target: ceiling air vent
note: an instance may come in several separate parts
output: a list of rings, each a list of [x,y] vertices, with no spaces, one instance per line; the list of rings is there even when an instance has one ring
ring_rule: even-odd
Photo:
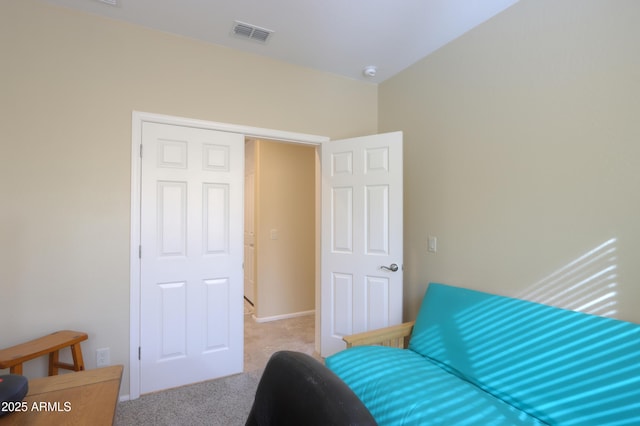
[[[237,37],[251,40],[262,43],[266,43],[270,37],[273,31],[250,24],[238,21],[235,21],[232,30],[232,35]]]

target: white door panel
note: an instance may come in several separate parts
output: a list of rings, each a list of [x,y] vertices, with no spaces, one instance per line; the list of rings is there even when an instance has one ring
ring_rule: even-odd
[[[140,390],[144,393],[241,372],[243,367],[243,276],[242,269],[243,247],[243,181],[244,139],[242,135],[189,127],[144,122],[142,139],[143,151],[142,165],[141,218],[140,367]]]
[[[323,189],[322,214],[321,352],[324,357],[344,348],[343,336],[400,323],[402,319],[402,263],[403,259],[402,234],[402,132],[391,133],[330,142],[322,146]],[[396,271],[381,268],[393,265],[399,266]]]

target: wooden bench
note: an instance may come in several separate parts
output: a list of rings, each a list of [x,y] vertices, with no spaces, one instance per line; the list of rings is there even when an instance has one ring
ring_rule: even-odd
[[[48,376],[57,375],[60,368],[76,371],[80,371],[84,370],[84,363],[80,343],[88,338],[87,334],[82,332],[67,330],[62,330],[33,340],[4,349],[0,350],[0,369],[10,368],[10,374],[22,374],[23,369],[22,364],[27,361],[45,355],[49,354],[49,361]],[[70,346],[73,359],[73,364],[59,362],[59,350]]]

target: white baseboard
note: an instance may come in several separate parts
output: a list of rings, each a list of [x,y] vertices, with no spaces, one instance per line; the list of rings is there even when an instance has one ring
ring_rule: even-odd
[[[256,317],[255,314],[251,316],[255,322],[261,323],[273,321],[298,317],[312,315],[316,314],[314,309],[309,311],[305,311],[288,314],[285,314],[267,317]]]

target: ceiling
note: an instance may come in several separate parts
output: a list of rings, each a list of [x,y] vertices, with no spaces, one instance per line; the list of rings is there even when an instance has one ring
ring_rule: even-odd
[[[290,63],[355,79],[379,83],[391,77],[461,35],[517,2],[519,0],[43,0],[52,4],[71,8],[232,48],[265,56]],[[266,44],[233,35],[234,20],[273,31]],[[364,76],[363,69],[372,65],[378,69],[374,77]]]

